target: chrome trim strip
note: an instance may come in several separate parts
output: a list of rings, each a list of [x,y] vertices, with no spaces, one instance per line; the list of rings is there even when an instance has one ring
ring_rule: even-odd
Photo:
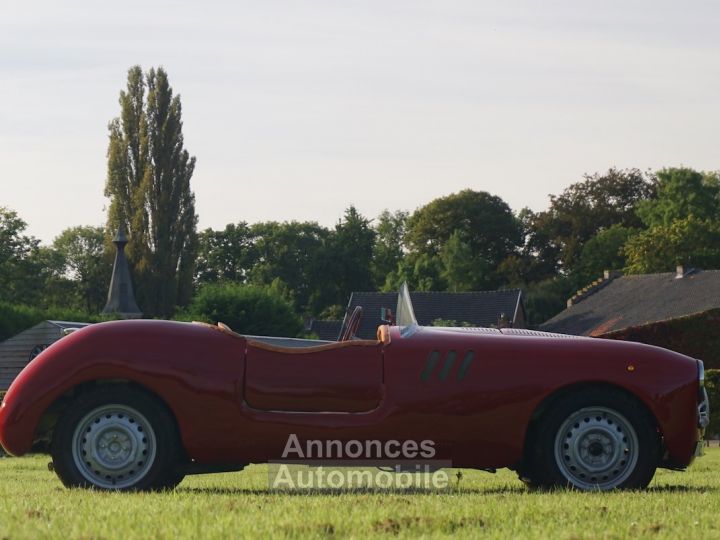
[[[702,440],[695,443],[695,449],[693,453],[694,457],[700,457],[704,455],[703,448],[705,443]]]
[[[517,315],[520,307],[522,295],[522,290],[520,290],[518,294],[518,297],[515,308],[512,321],[513,325],[514,326],[517,320]],[[527,321],[524,321],[525,324],[527,324]]]
[[[704,387],[701,389],[702,393],[702,401],[698,405],[698,427],[704,430],[709,424],[710,419],[709,400],[707,391]]]

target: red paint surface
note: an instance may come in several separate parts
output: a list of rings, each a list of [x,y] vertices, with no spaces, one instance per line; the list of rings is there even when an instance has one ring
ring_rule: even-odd
[[[244,398],[248,405],[255,409],[267,411],[350,412],[365,412],[379,407],[383,394],[383,380],[382,349],[380,344],[374,347],[359,345],[316,352],[285,354],[252,346],[248,344],[246,352],[245,393]]]
[[[187,454],[199,463],[260,462],[279,458],[291,432],[301,439],[434,440],[438,459],[451,459],[456,467],[511,467],[521,459],[526,431],[534,410],[552,393],[577,384],[602,383],[624,388],[644,402],[657,419],[673,464],[680,466],[690,464],[697,435],[697,363],[692,359],[666,350],[639,344],[586,338],[574,339],[463,332],[423,328],[410,338],[401,338],[398,328],[391,328],[391,344],[295,354],[270,351],[249,346],[246,340],[200,325],[159,321],[121,321],[88,326],[55,343],[29,364],[9,389],[0,412],[0,443],[15,456],[29,452],[40,417],[50,404],[77,385],[94,380],[128,379],[159,395],[176,417]],[[439,353],[438,363],[425,381],[420,379],[432,350]],[[461,381],[458,373],[467,351],[474,351],[474,360]],[[447,352],[456,351],[456,359],[443,375]],[[626,368],[630,362],[637,368],[631,373]]]

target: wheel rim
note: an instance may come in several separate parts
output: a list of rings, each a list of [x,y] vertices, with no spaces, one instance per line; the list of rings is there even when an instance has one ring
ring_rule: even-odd
[[[155,459],[156,447],[156,437],[151,425],[145,417],[133,408],[125,405],[106,405],[95,409],[89,413],[78,423],[73,435],[72,444],[72,452],[74,461],[81,474],[89,483],[102,488],[119,489],[130,487],[137,484],[147,474]]]
[[[637,434],[631,423],[623,416],[616,411],[603,407],[590,407],[581,409],[571,414],[560,427],[555,440],[555,459],[563,476],[574,486],[586,490],[596,489],[607,490],[620,486],[634,471],[638,459],[639,447]]]

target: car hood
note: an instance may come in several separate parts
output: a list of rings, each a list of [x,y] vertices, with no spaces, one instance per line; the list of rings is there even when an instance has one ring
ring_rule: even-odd
[[[504,328],[500,329],[495,328],[475,327],[434,327],[433,330],[439,330],[443,332],[469,333],[474,334],[485,334],[506,335],[532,337],[541,337],[559,339],[584,339],[584,336],[579,336],[556,333],[545,332],[533,330],[523,329]]]

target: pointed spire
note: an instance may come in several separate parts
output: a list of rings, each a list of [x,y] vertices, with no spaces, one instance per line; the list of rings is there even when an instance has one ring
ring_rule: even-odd
[[[118,230],[114,237],[112,241],[114,243],[118,246],[118,244],[123,244],[123,248],[128,241],[126,235],[124,224],[121,222],[119,226]]]
[[[104,314],[117,314],[126,319],[133,318],[140,318],[142,313],[136,303],[134,296],[130,272],[128,262],[124,250],[125,246],[128,241],[125,232],[124,226],[121,222],[113,241],[117,248],[107,302],[102,312]]]

